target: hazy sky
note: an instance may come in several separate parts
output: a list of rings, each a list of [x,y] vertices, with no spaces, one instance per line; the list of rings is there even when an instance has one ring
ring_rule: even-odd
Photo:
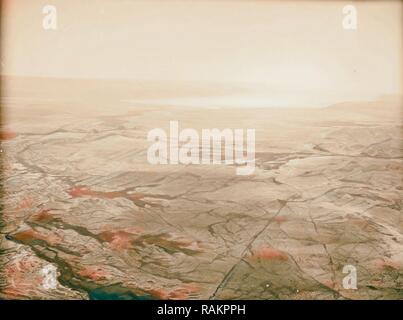
[[[259,83],[291,93],[295,91],[325,92],[329,94],[355,95],[359,98],[370,98],[379,94],[402,92],[402,2],[373,1],[369,2],[317,1],[236,1],[224,0],[196,1],[62,0],[3,0],[2,74],[65,77],[112,78],[129,78],[159,80],[233,82]],[[347,31],[342,28],[342,7],[352,2],[358,10],[358,31]],[[42,27],[42,9],[45,4],[54,4],[58,11],[58,29],[45,31]]]

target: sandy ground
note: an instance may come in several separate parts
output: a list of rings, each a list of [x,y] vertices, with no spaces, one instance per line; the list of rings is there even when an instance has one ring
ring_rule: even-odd
[[[21,81],[7,80],[2,101],[3,120],[2,133],[3,186],[0,247],[0,297],[8,299],[101,299],[105,298],[138,299],[403,299],[403,154],[402,103],[393,97],[384,97],[375,102],[344,103],[320,109],[304,108],[277,109],[273,108],[192,108],[169,106],[135,106],[127,100],[134,95],[146,97],[163,86],[126,88],[120,83],[57,81],[26,79]],[[249,176],[236,176],[234,166],[216,165],[150,165],[147,161],[147,132],[154,128],[168,128],[170,120],[178,120],[181,128],[256,128],[256,172]],[[343,288],[343,268],[348,264],[357,268],[357,290]],[[187,95],[173,88],[164,89],[165,96]],[[212,89],[197,92],[206,97]],[[197,89],[188,89],[188,95],[194,95]]]

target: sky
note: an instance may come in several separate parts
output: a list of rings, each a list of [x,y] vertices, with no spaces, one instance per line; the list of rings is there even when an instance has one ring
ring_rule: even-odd
[[[258,84],[289,96],[304,93],[307,101],[321,94],[332,100],[336,97],[347,99],[372,99],[378,95],[402,93],[402,1],[325,1],[287,1],[203,0],[189,1],[81,0],[2,0],[1,73],[7,75],[80,78],[124,78],[161,81],[189,81]],[[358,14],[358,30],[342,29],[342,7],[351,3],[356,6]],[[43,14],[42,9],[45,4],[53,4],[57,10],[57,30],[44,30],[42,26]]]

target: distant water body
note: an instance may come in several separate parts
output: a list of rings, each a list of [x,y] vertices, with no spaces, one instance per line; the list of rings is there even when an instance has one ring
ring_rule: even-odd
[[[316,97],[312,97],[308,95],[297,94],[293,95],[285,96],[273,94],[274,95],[247,95],[208,96],[198,97],[190,97],[167,99],[124,99],[120,102],[129,103],[138,106],[159,106],[157,107],[167,106],[205,108],[290,108],[300,107],[317,108],[323,108],[335,104],[348,101],[362,101],[358,95],[347,95],[335,97],[324,97],[320,94]],[[378,97],[374,96],[374,100]]]

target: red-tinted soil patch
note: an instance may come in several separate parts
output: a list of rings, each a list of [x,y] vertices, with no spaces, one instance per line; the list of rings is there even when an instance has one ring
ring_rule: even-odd
[[[106,279],[108,275],[108,273],[103,270],[99,267],[93,266],[87,266],[89,267],[85,267],[78,272],[79,275],[83,277],[88,278],[94,281]]]
[[[43,235],[32,229],[28,230],[27,230],[19,232],[13,235],[13,236],[16,240],[20,242],[29,244],[31,242],[35,240],[39,240],[44,241],[50,245],[56,245],[60,243],[61,243],[61,239],[58,236],[54,235]]]
[[[134,235],[125,231],[121,230],[117,230],[119,231],[106,231],[99,234],[99,237],[104,241],[108,242],[113,249],[120,250],[128,249],[132,248],[134,239]]]
[[[172,290],[160,289],[154,289],[150,291],[150,294],[158,299],[167,300],[186,300],[190,298],[192,294],[194,294],[200,291],[199,285],[195,284],[186,284],[181,287],[176,288]]]
[[[279,224],[281,224],[287,221],[287,220],[288,219],[283,216],[277,216],[272,219]]]
[[[34,200],[30,197],[24,197],[18,204],[17,208],[20,209],[27,209],[32,208],[34,204]]]
[[[377,268],[380,269],[384,270],[387,269],[400,270],[398,269],[402,268],[402,263],[398,261],[389,259],[384,259],[386,260],[381,260],[376,263]]]
[[[2,130],[4,131],[0,131],[0,140],[4,141],[13,139],[17,137],[17,134],[14,132],[7,130],[8,131]]]
[[[286,253],[282,251],[269,247],[262,247],[253,252],[251,259],[255,260],[276,261],[287,261],[288,257]]]
[[[90,197],[102,199],[108,199],[125,198],[131,201],[136,205],[140,207],[145,207],[146,205],[153,206],[159,206],[159,205],[149,202],[142,200],[145,197],[147,197],[147,195],[140,193],[129,193],[125,191],[113,191],[107,192],[99,191],[95,191],[85,186],[77,186],[72,188],[67,191],[71,197],[75,198],[86,197]],[[149,196],[152,197],[152,195]],[[158,196],[153,196],[156,197]]]
[[[53,217],[50,209],[44,209],[33,215],[31,219],[36,222],[45,223],[47,223],[53,220]]]

